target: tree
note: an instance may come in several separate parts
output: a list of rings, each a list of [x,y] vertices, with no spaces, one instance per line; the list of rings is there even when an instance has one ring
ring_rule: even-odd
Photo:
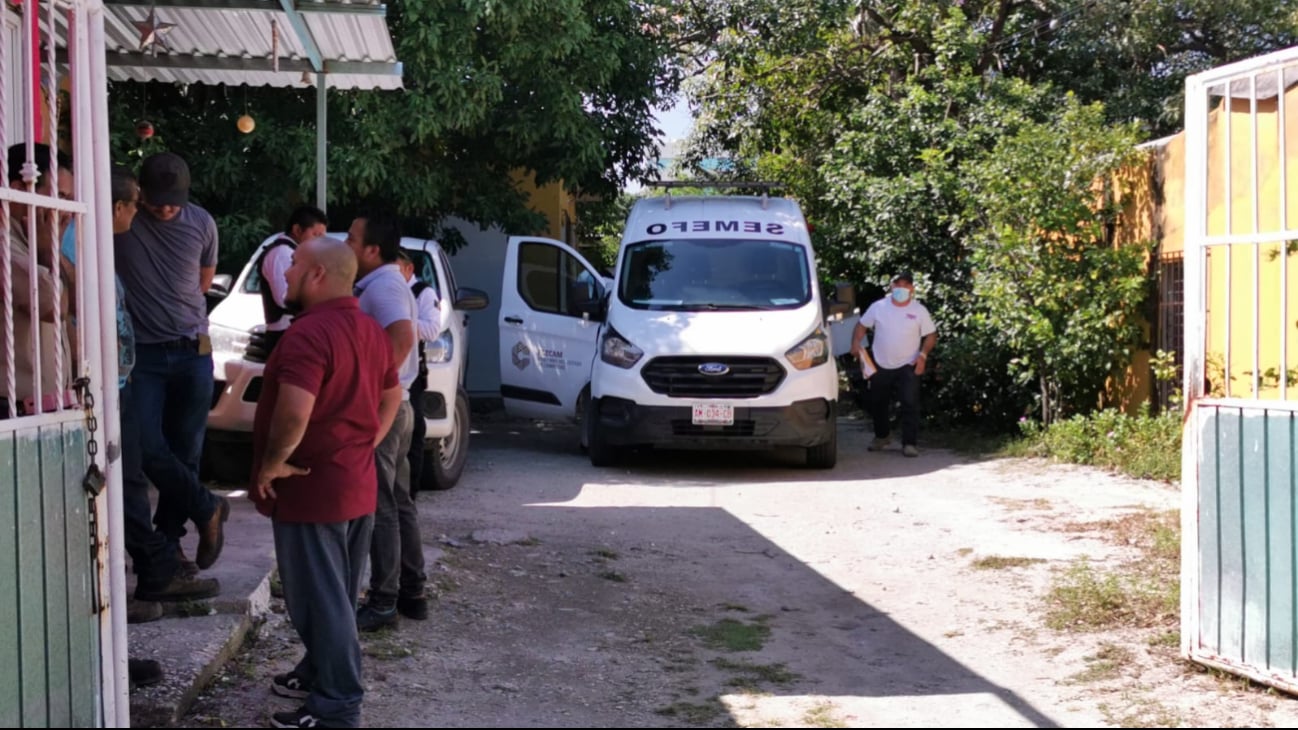
[[[1011,240],[969,198],[972,173],[996,165],[1000,143],[1024,133],[1048,150],[1071,149],[1072,141],[1059,129],[1061,110],[1104,100],[1084,115],[1102,128],[1086,128],[1103,139],[1116,122],[1128,141],[1177,128],[1179,91],[1185,73],[1296,42],[1298,25],[1294,2],[1184,0],[695,0],[675,15],[681,47],[693,61],[685,87],[698,110],[698,128],[686,158],[730,156],[740,169],[787,184],[812,221],[823,275],[865,285],[883,282],[900,267],[917,271],[921,296],[932,308],[943,335],[925,408],[945,420],[973,419],[1010,426],[1038,401],[1040,374],[1065,362],[1046,362],[1027,350],[1037,342],[1007,337],[981,307],[980,296],[991,294],[978,269],[1006,262],[988,254],[1031,244],[1025,230],[1067,231],[1053,220],[1022,223]],[[1096,362],[1119,363],[1130,331],[1099,314],[1113,312],[1107,300],[1059,325],[1075,337],[1082,326],[1111,349]],[[1079,407],[1096,399],[1094,374],[1050,370],[1047,406]],[[1071,268],[1060,261],[1054,277],[1087,276],[1110,255],[1085,237],[1087,253]],[[1047,247],[1036,250],[1044,259],[1068,253]],[[1098,340],[1077,345],[1095,354]],[[1065,292],[1042,287],[1042,295]]]
[[[543,225],[515,184],[515,171],[530,171],[538,182],[561,181],[571,189],[594,195],[613,195],[626,181],[650,174],[654,108],[667,106],[679,83],[661,29],[644,18],[655,16],[649,3],[612,0],[528,0],[505,4],[476,0],[410,0],[389,6],[389,23],[404,70],[404,90],[396,92],[330,92],[329,165],[331,213],[369,204],[387,204],[407,217],[413,233],[436,234],[439,221],[449,214],[519,232],[531,232]],[[314,199],[314,91],[115,83],[110,92],[116,158],[121,162],[164,147],[184,155],[194,168],[195,194],[221,222],[226,259],[246,260],[246,247],[274,228],[295,201]],[[159,134],[143,144],[133,134],[135,118],[149,117]],[[245,136],[234,130],[234,119],[246,110],[257,119],[256,131]]]

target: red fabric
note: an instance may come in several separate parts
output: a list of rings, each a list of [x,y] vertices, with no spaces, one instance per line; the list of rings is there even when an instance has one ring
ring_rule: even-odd
[[[377,481],[373,446],[379,425],[378,411],[381,391],[398,386],[397,372],[392,363],[387,335],[375,320],[362,312],[355,297],[345,297],[318,304],[298,316],[276,345],[264,371],[264,383],[255,414],[253,475],[258,474],[281,385],[292,384],[317,396],[304,437],[288,463],[312,470],[308,475],[277,480],[272,486],[278,494],[276,500],[258,500],[253,489],[253,498],[262,514],[285,522],[318,523],[342,522],[372,513],[376,509]]]

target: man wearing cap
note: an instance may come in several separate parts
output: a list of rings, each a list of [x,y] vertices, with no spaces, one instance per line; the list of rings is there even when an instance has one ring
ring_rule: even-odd
[[[198,479],[198,467],[213,387],[213,371],[205,297],[215,272],[218,245],[216,223],[207,211],[189,202],[190,172],[184,160],[173,153],[159,153],[144,159],[140,170],[141,209],[127,232],[115,236],[115,259],[136,333],[136,364],[132,378],[134,404],[139,421],[145,473],[160,493],[154,521],[160,531],[178,548],[187,521],[192,521],[199,533],[196,567],[206,569],[216,561],[223,545],[223,524],[229,513],[229,502],[211,493]],[[136,597],[141,600],[176,600],[166,586],[143,592],[139,586]]]
[[[904,272],[892,277],[889,295],[873,303],[861,317],[853,331],[852,350],[862,362],[868,375],[870,409],[876,437],[867,449],[878,452],[890,444],[889,408],[895,397],[901,401],[903,455],[910,457],[918,456],[917,442],[919,426],[919,378],[925,371],[928,358],[936,342],[936,329],[929,311],[914,298],[914,283],[911,273]],[[867,352],[863,345],[864,335],[873,329],[871,352]]]

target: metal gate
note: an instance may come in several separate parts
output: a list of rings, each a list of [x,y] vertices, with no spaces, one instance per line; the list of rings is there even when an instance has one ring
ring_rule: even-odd
[[[1192,660],[1253,678],[1290,691],[1298,691],[1298,398],[1298,324],[1293,292],[1298,280],[1298,192],[1292,188],[1298,174],[1298,47],[1201,73],[1186,81],[1185,355],[1184,388],[1188,403],[1183,444],[1182,652]]]
[[[5,183],[0,189],[0,723],[7,727],[115,726],[125,723],[125,626],[120,614],[113,620],[109,596],[124,593],[120,536],[109,551],[110,495],[120,494],[120,478],[105,458],[116,439],[116,318],[110,247],[96,244],[111,234],[103,15],[99,0],[24,0],[0,4],[0,150]],[[109,491],[96,494],[83,485],[92,459],[109,474]],[[75,247],[61,251],[62,233],[74,224]],[[73,161],[62,171],[57,159],[70,151]],[[110,514],[120,526],[120,508]]]

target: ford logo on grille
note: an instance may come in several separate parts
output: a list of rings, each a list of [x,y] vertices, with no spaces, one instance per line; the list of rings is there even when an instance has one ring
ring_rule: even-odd
[[[717,362],[707,362],[699,365],[697,369],[700,374],[711,376],[719,376],[728,374],[731,370],[726,364]]]

